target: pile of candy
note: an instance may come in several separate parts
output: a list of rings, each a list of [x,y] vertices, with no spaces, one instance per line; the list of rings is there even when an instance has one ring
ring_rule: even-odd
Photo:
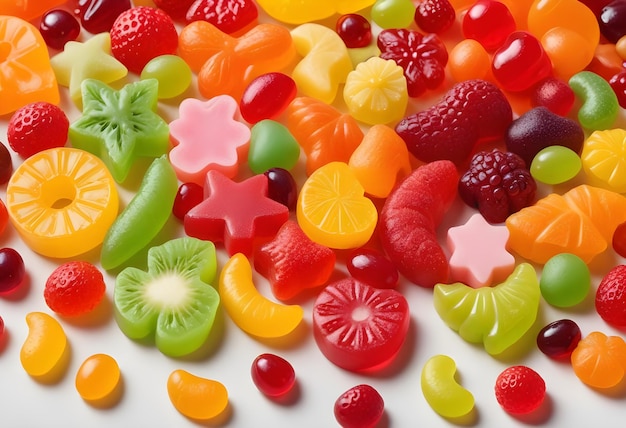
[[[245,370],[272,413],[277,403],[298,405],[300,389],[311,388],[287,354],[316,351],[315,364],[330,363],[330,373],[347,374],[350,385],[333,392],[335,402],[307,414],[330,414],[342,427],[375,427],[410,410],[414,404],[389,403],[381,378],[403,378],[411,366],[421,377],[410,382],[437,419],[450,422],[478,423],[478,412],[500,412],[515,419],[549,421],[561,392],[545,370],[554,362],[593,394],[613,396],[623,389],[626,366],[626,130],[621,128],[626,100],[626,2],[622,0],[356,0],[352,1],[206,0],[44,0],[0,6],[0,113],[8,147],[0,143],[0,231],[12,245],[0,249],[0,357],[17,353],[24,372],[37,384],[63,384],[72,366],[73,338],[113,323],[124,348],[162,358],[171,369],[160,384],[174,409],[191,421],[213,424],[239,423],[232,410],[237,384],[221,380],[216,354],[231,321],[256,353]],[[105,351],[85,355],[75,369],[75,391],[93,409],[116,409],[124,404],[125,390],[143,386],[128,383],[125,354],[115,358]],[[453,358],[446,350],[470,353],[479,367],[492,364],[497,375],[472,384],[455,375],[466,370],[460,353]],[[16,348],[18,315],[25,316],[28,333]],[[229,368],[241,372],[237,358],[228,359]],[[444,332],[457,344],[450,347],[438,335]],[[429,309],[433,319],[427,320],[417,310]],[[488,394],[499,407],[480,401]],[[325,415],[314,426],[328,424]]]

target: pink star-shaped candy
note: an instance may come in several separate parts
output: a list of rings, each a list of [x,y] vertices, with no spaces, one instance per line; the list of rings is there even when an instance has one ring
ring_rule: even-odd
[[[503,281],[513,270],[515,266],[515,258],[506,249],[506,245],[509,235],[506,225],[493,225],[488,223],[481,214],[477,213],[472,216],[464,225],[452,227],[448,230],[447,243],[452,255],[449,262],[450,274],[450,280],[460,282],[475,288],[492,285],[494,283]]]
[[[267,197],[268,184],[266,176],[262,174],[256,175],[241,182],[235,182],[217,170],[212,170],[207,173],[205,188],[205,198],[202,202],[187,213],[184,219],[184,228],[187,235],[212,242],[223,242],[226,250],[231,256],[239,252],[248,256],[252,254],[255,238],[272,238],[278,230],[289,218],[289,210],[286,206]]]
[[[192,98],[183,100],[179,107],[179,118],[170,122],[170,138],[175,146],[170,152],[169,157],[172,164],[180,181],[185,182],[193,182],[203,186],[208,170],[217,170],[231,178],[237,174],[240,158],[245,157],[248,149],[251,132],[247,125],[235,119],[238,112],[238,103],[229,95],[220,95],[205,101]]]

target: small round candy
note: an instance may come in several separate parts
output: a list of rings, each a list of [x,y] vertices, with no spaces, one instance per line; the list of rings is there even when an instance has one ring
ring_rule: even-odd
[[[48,46],[54,49],[62,50],[66,42],[77,40],[81,30],[80,24],[76,18],[68,11],[60,9],[54,9],[45,13],[42,17],[39,28],[41,35]]]
[[[571,307],[583,301],[588,294],[591,286],[591,277],[589,269],[586,263],[579,257],[573,254],[567,253],[562,253],[554,256],[547,261],[543,268],[540,280],[540,290],[543,297],[549,304],[558,307]]]
[[[96,405],[111,405],[115,403],[116,399],[120,397],[121,373],[119,366],[114,358],[106,354],[94,354],[87,358],[81,365],[76,373],[75,382],[75,387],[80,396],[87,402]]]
[[[571,354],[578,344],[581,339],[581,331],[579,327],[574,321],[567,319],[562,319],[551,322],[541,329],[537,336],[536,340],[537,346],[541,352],[553,359],[569,358]]]
[[[297,184],[292,174],[287,169],[277,167],[275,168],[271,168],[265,171],[264,174],[267,178],[268,182],[268,197],[288,207],[292,212],[296,209],[298,194]]]
[[[158,98],[165,99],[173,98],[182,94],[189,88],[192,80],[192,73],[188,64],[180,57],[176,55],[162,55],[154,58],[147,63],[143,69],[140,76],[142,80],[153,78],[159,82],[158,89]]]
[[[253,362],[251,369],[251,375],[254,383],[261,392],[271,397],[282,396],[291,390],[295,383],[295,372],[291,364],[286,360],[280,356],[268,353],[260,354]]]
[[[474,79],[486,79],[490,77],[491,73],[491,57],[487,51],[478,41],[471,39],[464,39],[457,44],[450,50],[448,62],[448,67],[454,80],[458,82]]]
[[[368,20],[364,16],[357,14],[345,14],[338,19],[336,25],[336,31],[348,48],[359,48],[368,46],[372,40],[371,26]]]
[[[626,221],[617,227],[614,232],[612,240],[612,244],[614,251],[622,257],[626,258]]]
[[[578,174],[582,167],[582,163],[578,154],[569,148],[563,146],[556,145],[549,146],[539,151],[533,159],[530,168],[531,174],[535,180],[548,184],[554,185],[566,182],[572,179]]]
[[[486,50],[491,51],[497,49],[516,28],[515,20],[507,7],[502,2],[487,0],[479,0],[470,7],[464,16],[462,22],[462,28],[463,34],[466,39],[473,39],[479,42]]]
[[[25,274],[25,267],[23,259],[19,253],[14,248],[2,248],[0,251],[0,294],[7,294],[16,290],[23,281]]]
[[[180,184],[174,202],[172,211],[173,211],[174,216],[180,220],[183,220],[188,211],[203,201],[204,196],[204,191],[203,187],[196,183],[190,182]]]
[[[360,248],[352,251],[349,255],[346,265],[349,272],[354,278],[371,286],[378,288],[394,288],[398,285],[399,275],[397,269],[393,263],[381,253],[377,250],[365,248]]]
[[[406,28],[410,26],[414,19],[416,7],[411,0],[377,0],[372,7],[371,12],[371,17],[374,23],[383,29],[396,28]]]
[[[334,407],[334,413],[337,421],[342,428],[372,428],[376,426],[382,417],[384,410],[384,400],[377,390],[372,386],[365,384],[361,384],[353,387],[344,392],[335,402]]]

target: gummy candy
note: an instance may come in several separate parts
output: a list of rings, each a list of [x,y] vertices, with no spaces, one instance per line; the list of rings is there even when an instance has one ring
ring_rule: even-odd
[[[29,330],[28,335],[23,344],[20,351],[20,362],[25,371],[33,378],[43,383],[51,383],[59,380],[65,372],[69,363],[69,347],[66,335],[60,323],[54,318],[44,312],[29,312],[26,316],[26,320]]]
[[[278,397],[288,393],[293,387],[295,383],[295,372],[292,365],[285,359],[277,355],[269,353],[265,353],[256,357],[252,363],[251,374],[253,381],[259,390],[268,396],[273,397]]]
[[[591,276],[588,265],[579,257],[575,255],[567,253],[562,253],[554,256],[547,261],[544,266],[541,275],[539,284],[541,293],[545,301],[554,306],[559,307],[570,307],[581,303],[587,296],[591,288]]]
[[[602,130],[610,128],[615,121],[619,113],[619,103],[615,94],[609,83],[597,74],[589,71],[580,71],[572,76],[568,82],[570,86],[576,95],[582,102],[577,114],[578,120],[583,127],[589,130]]]
[[[168,99],[176,97],[182,94],[188,89],[192,82],[192,71],[185,61],[177,55],[164,54],[156,57],[150,60],[141,71],[140,78],[143,80],[154,78],[159,82],[158,89],[158,95],[159,99]]]
[[[254,124],[251,130],[250,143],[248,154],[248,165],[254,174],[258,174],[262,173],[271,168],[282,168],[287,170],[291,170],[299,160],[300,154],[300,147],[294,137],[282,123],[269,119],[264,119]]]
[[[585,384],[595,388],[605,389],[613,387],[619,384],[623,379],[626,372],[626,343],[622,337],[618,336],[610,336],[598,331],[593,331],[579,341],[577,346],[571,354],[571,362],[575,375]]]
[[[582,164],[580,156],[575,152],[569,148],[558,145],[552,145],[544,148],[537,153],[531,162],[530,169],[531,174],[535,180],[552,185],[564,183],[576,177],[582,168]]]
[[[304,0],[296,2],[288,0],[258,0],[257,2],[262,9],[270,16],[279,21],[291,24],[301,24],[307,22],[320,20],[330,17],[335,13],[342,14],[352,13],[365,8],[373,4],[375,0]]]
[[[422,369],[421,374],[421,387],[425,398],[433,410],[442,416],[448,418],[457,418],[466,415],[472,411],[474,407],[474,397],[468,390],[464,388],[455,380],[456,364],[452,358],[446,355],[435,355],[427,360]]]
[[[206,421],[216,418],[224,412],[228,407],[228,392],[225,386],[220,382],[216,380],[199,377],[181,369],[176,369],[170,374],[167,380],[167,390],[169,398],[173,406],[183,415],[193,420]]]
[[[80,396],[87,402],[96,406],[109,407],[117,401],[121,395],[121,372],[119,366],[114,358],[106,354],[94,354],[85,359],[80,366],[76,374],[75,381],[75,387]]]
[[[626,145],[626,130],[618,128],[599,131],[595,131],[585,140],[580,158],[581,158],[582,166],[588,179],[589,184],[599,186],[618,193],[626,193],[626,157],[625,153]]]

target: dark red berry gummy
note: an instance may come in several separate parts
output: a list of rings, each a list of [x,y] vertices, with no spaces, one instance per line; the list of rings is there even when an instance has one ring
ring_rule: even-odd
[[[40,33],[49,47],[59,50],[63,49],[66,42],[76,40],[80,33],[81,27],[77,19],[68,11],[61,9],[55,9],[47,12],[43,15],[39,27]]]
[[[613,248],[617,254],[626,259],[626,222],[619,225],[615,230],[612,239],[612,244]]]
[[[491,151],[481,151],[473,157],[468,170],[460,177],[458,189],[460,196],[467,205],[477,208],[486,220],[491,223],[503,223],[509,215],[534,203],[537,189],[536,183],[521,157],[511,152],[505,152],[495,149]]]
[[[338,397],[334,406],[334,412],[336,420],[342,428],[372,428],[376,426],[382,417],[384,412],[384,401],[382,397],[375,388],[366,384],[360,384],[351,388]]]
[[[16,290],[23,281],[25,276],[25,267],[23,259],[17,251],[11,248],[2,248],[0,251],[0,294],[8,294]]]
[[[286,360],[280,356],[269,353],[265,353],[260,355],[253,361],[251,369],[251,376],[254,383],[261,392],[271,397],[276,397],[281,396],[290,391],[295,383],[295,372],[292,365]]]
[[[561,319],[552,322],[541,329],[537,336],[536,341],[538,349],[550,358],[558,359],[569,358],[571,354],[576,347],[581,338],[581,331],[579,327],[574,321],[567,319]]]
[[[189,210],[191,209],[204,200],[204,191],[203,187],[196,183],[188,182],[180,185],[176,194],[173,206],[173,213],[175,217],[182,221]]]
[[[602,279],[596,291],[595,302],[596,309],[601,318],[609,324],[616,327],[626,327],[626,265],[618,265],[611,269]]]
[[[264,172],[264,174],[267,178],[268,182],[268,197],[288,207],[291,212],[295,210],[297,202],[298,194],[297,184],[292,174],[286,169],[275,167],[276,168],[271,168]]]
[[[544,400],[546,392],[545,380],[534,370],[526,366],[517,365],[509,367],[499,374],[496,380],[495,387],[495,393],[497,401],[506,412],[513,414],[527,414],[537,409]]]
[[[372,34],[370,22],[364,16],[357,14],[347,14],[341,16],[336,23],[336,32],[344,42],[347,48],[358,48],[368,46],[372,40]]]
[[[82,25],[85,30],[93,34],[110,31],[114,22],[121,13],[131,8],[131,0],[79,0],[76,8],[74,12],[80,19]]]
[[[398,285],[399,275],[398,270],[392,262],[382,253],[374,249],[360,248],[351,252],[348,256],[346,266],[349,272],[354,278],[371,286],[378,288],[394,288]]]
[[[427,33],[440,33],[451,27],[455,19],[456,15],[455,10],[451,3],[447,0],[423,0],[417,5],[414,17],[415,22],[421,30]]]
[[[560,116],[567,116],[573,107],[576,97],[571,87],[564,81],[555,77],[548,77],[535,85],[531,91],[531,102],[534,107],[544,106],[554,113]]]

